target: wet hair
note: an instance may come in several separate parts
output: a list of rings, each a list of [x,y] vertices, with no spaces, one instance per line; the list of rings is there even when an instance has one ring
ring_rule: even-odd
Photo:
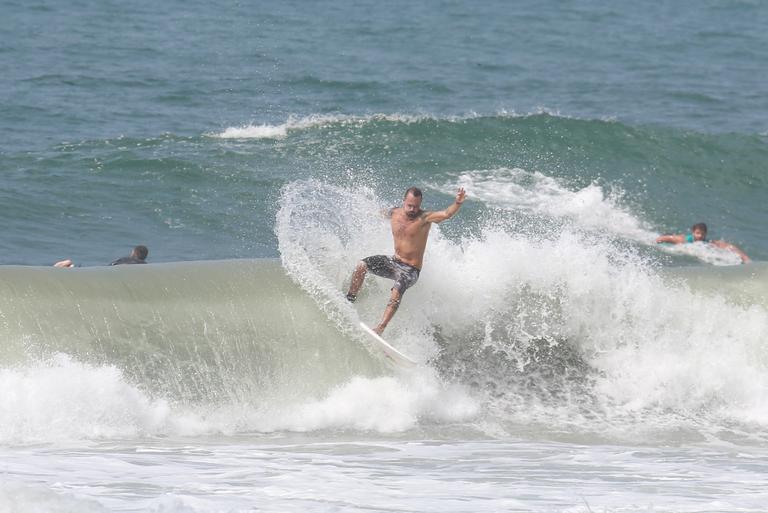
[[[421,198],[423,196],[422,192],[419,188],[415,187],[411,187],[407,189],[405,193],[404,198],[408,196],[410,194],[415,197],[417,198]]]
[[[144,260],[147,258],[148,254],[148,249],[146,246],[142,245],[139,245],[135,246],[132,252],[134,257]]]
[[[697,223],[692,226],[691,231],[702,230],[705,234],[708,231],[707,226],[705,223]]]

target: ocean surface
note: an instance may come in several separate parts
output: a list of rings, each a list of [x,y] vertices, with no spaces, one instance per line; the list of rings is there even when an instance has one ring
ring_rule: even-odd
[[[242,2],[0,1],[0,286],[0,513],[127,512],[563,512],[765,512],[768,497],[768,2],[716,0],[643,3],[626,1]],[[420,365],[408,371],[396,367],[368,342],[356,323],[376,324],[387,300],[389,282],[370,276],[354,306],[343,299],[353,267],[362,256],[392,253],[391,233],[380,209],[398,205],[409,185],[423,188],[425,209],[442,210],[461,186],[469,196],[458,216],[432,229],[421,277],[384,335]],[[709,224],[709,237],[734,243],[753,260],[744,266],[736,253],[707,244],[657,245],[659,233],[686,233],[697,221]],[[137,244],[149,246],[149,266],[106,266]],[[78,267],[58,270],[52,264],[67,257]]]

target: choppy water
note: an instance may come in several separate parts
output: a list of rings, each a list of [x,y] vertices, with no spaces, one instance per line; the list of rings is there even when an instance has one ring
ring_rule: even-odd
[[[568,511],[764,511],[768,435],[768,244],[766,240],[768,5],[750,1],[678,2],[658,5],[551,2],[319,3],[204,4],[88,2],[31,4],[0,0],[0,214],[5,220],[0,250],[0,367],[0,511]],[[410,184],[424,188],[426,209],[443,208],[460,185],[470,196],[459,216],[433,230],[420,281],[407,295],[386,336],[421,365],[404,373],[388,365],[355,328],[359,319],[373,324],[382,310],[388,284],[370,278],[354,308],[342,298],[353,266],[362,255],[390,252],[391,238],[377,211],[396,204]],[[712,237],[735,243],[753,258],[751,265],[703,243],[668,248],[653,243],[658,233],[681,233],[700,220],[709,223]],[[150,247],[150,266],[105,267],[140,242]],[[70,257],[82,267],[67,271],[49,266]]]
[[[0,507],[22,512],[29,503],[44,511],[104,512],[109,511],[257,511],[284,512],[321,511],[569,511],[763,511],[766,498],[764,478],[768,463],[766,455],[708,448],[667,448],[591,446],[541,442],[479,441],[360,441],[347,434],[345,442],[330,435],[323,443],[297,436],[281,440],[238,438],[228,440],[190,439],[184,442],[109,443],[71,449],[24,448],[2,453],[5,462],[25,471],[30,481],[55,482],[51,486],[0,484]]]

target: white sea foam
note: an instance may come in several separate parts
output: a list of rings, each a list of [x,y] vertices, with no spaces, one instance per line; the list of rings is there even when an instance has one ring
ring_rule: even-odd
[[[510,210],[517,210],[562,219],[572,220],[579,229],[597,230],[644,243],[652,243],[656,236],[643,221],[621,204],[621,191],[606,191],[604,187],[595,183],[579,188],[570,187],[561,181],[537,171],[532,172],[517,168],[499,168],[497,169],[472,171],[461,174],[458,178],[458,183],[470,191],[472,197],[489,205]],[[439,187],[447,191],[452,188],[453,184]]]
[[[517,168],[499,168],[497,169],[469,171],[458,176],[457,182],[471,192],[474,198],[491,206],[514,212],[523,212],[571,223],[576,230],[593,232],[653,246],[670,254],[691,256],[711,265],[737,265],[741,263],[740,257],[735,253],[710,244],[658,245],[654,243],[658,235],[645,221],[626,206],[623,191],[619,189],[606,190],[604,186],[594,183],[581,187],[573,187],[563,181],[536,171],[532,172]],[[455,184],[444,184],[436,188],[449,194]]]
[[[483,347],[507,353],[523,372],[531,362],[522,350],[535,338],[572,347],[593,370],[590,400],[581,389],[565,390],[560,403],[536,403],[535,396],[517,403],[528,391],[497,388],[510,386],[503,368],[496,369],[498,376],[481,376],[494,382],[498,396],[488,406],[508,421],[520,424],[545,422],[556,429],[568,426],[626,436],[653,431],[687,428],[712,433],[727,425],[742,435],[751,421],[765,426],[768,403],[768,352],[763,341],[768,337],[768,313],[761,305],[737,305],[717,293],[694,293],[680,282],[659,276],[641,257],[594,233],[619,223],[623,228],[617,232],[646,239],[651,235],[636,218],[609,200],[596,185],[573,193],[545,176],[508,169],[509,177],[526,179],[532,186],[522,188],[516,181],[470,175],[466,180],[472,198],[525,208],[548,215],[569,215],[577,221],[545,237],[530,237],[494,224],[483,228],[480,236],[451,241],[443,236],[439,226],[433,228],[419,283],[408,291],[385,336],[400,349],[425,361],[450,348],[474,347],[474,352],[465,352],[463,358],[483,359]],[[388,251],[392,242],[385,219],[375,217],[379,205],[369,194],[314,182],[298,182],[284,198],[283,209],[314,214],[294,217],[278,228],[281,248],[290,247],[283,257],[304,283],[325,283],[322,289],[307,287],[320,304],[344,304],[342,294],[355,261],[360,257]],[[383,309],[389,284],[386,280],[370,277],[355,305],[363,318],[376,318]],[[453,362],[451,373],[471,382],[494,366],[491,360],[462,375],[469,362]],[[361,198],[369,199],[345,204],[345,208],[327,207],[329,198]],[[315,403],[312,415],[326,415],[331,403]],[[406,419],[411,402],[400,403]],[[588,418],[581,415],[585,407],[593,412]],[[596,206],[602,214],[594,216],[589,211]],[[370,215],[354,209],[370,208]],[[498,402],[511,401],[509,409]]]
[[[623,254],[603,240],[586,240],[582,234],[565,231],[553,239],[533,240],[492,228],[479,239],[465,240],[459,251],[455,244],[439,237],[432,241],[426,260],[435,273],[424,272],[419,288],[414,288],[409,305],[441,303],[426,314],[430,323],[441,327],[443,335],[459,344],[472,327],[485,333],[482,344],[520,357],[520,345],[530,337],[574,345],[596,372],[594,389],[604,420],[615,419],[621,437],[674,424],[708,431],[716,426],[740,424],[743,430],[751,421],[768,428],[768,350],[763,342],[768,338],[768,313],[761,305],[737,306],[721,295],[694,293],[682,284],[662,278],[633,254]],[[550,404],[537,411],[512,411],[512,417],[524,423],[557,418],[561,426],[580,422],[567,407],[563,418]],[[583,408],[584,397],[571,398],[576,409]],[[417,322],[418,316],[413,314],[406,322]],[[638,427],[633,414],[644,420]],[[583,429],[595,421],[584,419]]]
[[[355,376],[322,396],[302,398],[266,397],[257,405],[226,402],[194,406],[172,405],[169,401],[151,398],[130,382],[114,367],[83,364],[61,353],[48,362],[0,370],[0,385],[5,392],[0,400],[0,443],[13,445],[40,442],[63,442],[71,440],[96,440],[167,435],[176,436],[193,436],[217,433],[292,431],[311,431],[327,429],[347,429],[387,433],[404,431],[415,427],[421,422],[458,422],[477,414],[477,405],[460,387],[443,385],[429,368],[403,375],[374,378]]]
[[[452,298],[430,316],[432,321],[460,337],[466,326],[479,324],[486,327],[486,346],[515,351],[509,344],[526,338],[526,334],[575,345],[597,372],[595,392],[606,419],[625,417],[617,424],[622,436],[671,424],[705,430],[709,426],[741,424],[743,430],[752,421],[768,427],[768,354],[764,342],[768,334],[768,312],[760,306],[740,307],[715,294],[695,294],[680,284],[668,283],[641,263],[617,254],[609,245],[585,241],[576,234],[564,233],[555,240],[536,242],[499,232],[487,232],[483,240],[465,243],[461,254],[444,247],[430,254],[431,264],[440,269],[440,278],[422,283],[432,288],[432,297]],[[554,412],[546,408],[537,412],[514,412],[523,422],[550,417]],[[639,415],[644,424],[635,427],[631,415]],[[575,406],[585,398],[575,398]],[[566,425],[574,420],[560,419]]]
[[[34,364],[24,367],[0,369],[0,389],[5,390],[0,399],[0,443],[27,443],[35,441],[51,441],[83,438],[88,439],[111,438],[162,433],[166,431],[170,413],[168,404],[164,401],[152,400],[136,387],[128,383],[118,369],[112,366],[94,366],[78,362],[60,353],[49,362]]]
[[[276,416],[269,430],[313,431],[320,429],[347,429],[385,433],[406,431],[415,427],[421,422],[445,423],[466,421],[478,413],[478,405],[458,386],[444,387],[431,372],[425,369],[423,371],[400,376],[374,378],[354,377],[347,383],[333,390],[326,398],[289,409]]]

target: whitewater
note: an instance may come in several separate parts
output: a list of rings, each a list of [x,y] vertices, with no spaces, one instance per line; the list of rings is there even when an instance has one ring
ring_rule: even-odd
[[[2,349],[0,431],[6,479],[0,491],[0,505],[10,512],[35,507],[48,511],[355,511],[363,510],[467,511],[466,501],[473,496],[471,510],[648,511],[705,511],[759,511],[766,498],[761,478],[767,467],[768,381],[766,266],[661,268],[665,255],[650,244],[645,225],[595,186],[573,191],[541,175],[506,170],[462,173],[456,178],[493,211],[470,232],[447,232],[439,225],[432,234],[420,283],[409,292],[386,337],[421,365],[413,372],[395,368],[354,328],[359,320],[375,321],[388,291],[385,281],[370,277],[354,307],[342,296],[356,260],[390,245],[387,222],[378,213],[388,205],[369,188],[353,188],[311,180],[294,181],[282,189],[275,228],[282,258],[171,263],[119,268],[91,267],[70,270],[19,266],[0,267],[5,342]],[[625,237],[601,235],[607,225],[620,227]],[[447,184],[434,184],[433,194],[450,193]]]

